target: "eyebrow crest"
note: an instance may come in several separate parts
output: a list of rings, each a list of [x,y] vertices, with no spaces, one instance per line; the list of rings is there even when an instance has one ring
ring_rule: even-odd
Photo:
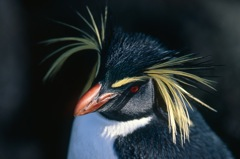
[[[130,83],[138,81],[143,81],[149,77],[144,76],[140,76],[138,77],[127,77],[117,81],[110,86],[113,88],[117,88]]]

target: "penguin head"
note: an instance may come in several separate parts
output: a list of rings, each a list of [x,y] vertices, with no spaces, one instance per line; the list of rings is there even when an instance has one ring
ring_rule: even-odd
[[[136,119],[147,116],[153,113],[153,107],[155,99],[154,92],[154,81],[150,78],[145,77],[143,70],[147,67],[152,65],[162,59],[163,54],[169,53],[162,48],[159,42],[155,39],[140,33],[130,34],[124,32],[120,29],[116,29],[113,34],[110,45],[106,51],[106,55],[103,60],[99,74],[95,81],[95,85],[80,99],[75,110],[75,115],[80,115],[95,111],[99,112],[108,118],[121,121]],[[86,98],[90,101],[85,102]],[[91,100],[87,98],[92,98]]]
[[[153,80],[148,80],[146,81],[136,82],[128,84],[119,88],[112,88],[107,85],[100,82],[93,86],[79,101],[75,109],[75,116],[82,115],[95,111],[99,112],[103,115],[109,119],[113,120],[124,121],[145,117],[151,115],[153,111],[152,108],[154,101],[154,95]],[[85,101],[88,100],[88,102]]]
[[[163,111],[167,114],[169,130],[172,132],[173,142],[175,142],[178,128],[182,139],[188,139],[189,135],[189,129],[192,124],[191,120],[189,116],[187,107],[192,107],[188,100],[189,98],[208,108],[213,109],[183,88],[183,84],[197,89],[196,83],[214,89],[211,85],[212,81],[203,78],[194,73],[195,70],[200,70],[208,67],[199,62],[195,64],[192,63],[203,58],[201,57],[196,57],[192,54],[181,55],[181,53],[163,48],[159,41],[149,36],[139,33],[126,33],[120,29],[107,29],[107,7],[105,10],[105,16],[101,16],[101,23],[100,27],[97,26],[91,11],[87,8],[91,20],[89,22],[79,14],[81,18],[85,21],[95,35],[93,36],[86,32],[79,29],[83,36],[81,37],[67,37],[47,40],[46,43],[50,44],[62,41],[72,41],[75,43],[62,47],[52,54],[65,50],[54,63],[47,73],[45,79],[52,77],[61,67],[67,59],[69,57],[76,53],[82,52],[86,50],[92,50],[96,51],[97,61],[93,68],[86,86],[83,90],[85,93],[79,100],[74,112],[75,116],[83,115],[97,111],[106,117],[113,120],[124,121],[148,116],[154,113],[159,117],[164,116]],[[67,24],[63,24],[69,27],[76,29],[76,27]]]

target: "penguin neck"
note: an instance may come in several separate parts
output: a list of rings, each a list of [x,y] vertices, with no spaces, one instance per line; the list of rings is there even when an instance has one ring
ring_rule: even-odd
[[[116,158],[115,152],[113,146],[115,141],[119,136],[123,137],[131,134],[138,129],[143,127],[149,124],[153,118],[152,116],[146,117],[139,119],[135,119],[127,121],[118,121],[110,120],[98,113],[92,113],[87,115],[83,116],[76,117],[74,121],[70,142],[69,149],[68,158],[80,157],[81,158],[110,158]],[[90,147],[92,151],[88,151]],[[94,154],[92,153],[94,150]]]
[[[96,129],[97,129],[101,130],[98,132],[101,136],[102,137],[108,139],[113,139],[119,136],[125,136],[129,134],[130,134],[136,130],[149,124],[153,117],[153,116],[144,117],[125,121],[112,120],[108,118],[107,118],[101,114],[96,112],[97,113],[92,113],[84,116],[78,117],[74,120],[77,120],[74,122],[77,122]],[[83,127],[83,125],[78,125],[81,127]]]
[[[110,120],[106,118],[100,114],[97,114],[98,118],[102,118],[103,120],[103,122],[104,128],[101,134],[103,137],[108,138],[115,138],[119,136],[123,136],[123,137],[134,132],[136,130],[149,124],[152,119],[152,116],[145,117],[137,119],[134,119],[126,121],[120,121]]]
[[[125,136],[129,134],[130,134],[136,130],[149,124],[153,117],[154,116],[143,117],[138,119],[134,119],[126,121],[121,121],[111,120],[107,118],[106,118],[99,113],[96,112],[83,116],[76,117],[74,122],[73,129],[75,129],[75,132],[80,131],[89,131],[85,129],[97,130],[95,131],[97,132],[91,131],[89,132],[94,134],[91,135],[98,135],[102,138],[109,139],[113,139],[119,136]]]

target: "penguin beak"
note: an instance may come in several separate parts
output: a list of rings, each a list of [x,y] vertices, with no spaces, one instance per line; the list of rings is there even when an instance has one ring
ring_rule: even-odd
[[[78,116],[90,113],[95,111],[101,107],[111,99],[115,97],[118,94],[112,93],[105,93],[101,95],[99,94],[102,86],[100,83],[98,83],[89,90],[82,96],[78,102],[74,112],[74,116]]]

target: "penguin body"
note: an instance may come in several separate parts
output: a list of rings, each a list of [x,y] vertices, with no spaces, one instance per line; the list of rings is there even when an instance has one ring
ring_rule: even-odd
[[[79,101],[74,112],[80,116],[75,119],[72,131],[69,150],[69,159],[90,159],[94,158],[101,159],[153,159],[157,158],[172,159],[184,159],[201,158],[218,159],[222,158],[232,159],[231,154],[224,144],[208,126],[195,108],[186,106],[189,113],[189,117],[194,125],[189,126],[189,140],[186,140],[179,131],[175,133],[176,138],[174,143],[172,136],[173,131],[169,127],[169,114],[163,99],[159,96],[158,89],[155,82],[151,79],[135,81],[116,88],[112,86],[120,80],[128,80],[128,77],[134,76],[138,72],[137,68],[141,69],[157,61],[161,61],[166,55],[165,59],[169,59],[172,53],[171,51],[165,51],[156,40],[142,34],[131,34],[123,33],[122,30],[117,30],[109,49],[105,60],[106,66],[101,68],[98,83],[93,86]],[[137,91],[133,90],[136,86]]]
[[[118,156],[114,147],[116,139],[119,137],[125,137],[130,134],[131,134],[136,130],[149,124],[152,118],[153,117],[145,117],[145,118],[122,122],[110,120],[98,113],[92,113],[85,116],[77,117],[76,118],[73,125],[72,133],[69,148],[68,159],[92,159],[90,158],[98,159],[117,159]]]
[[[195,111],[190,114],[195,116],[194,117],[195,126],[191,128],[191,136],[190,141],[186,141],[182,146],[178,135],[177,140],[177,144],[175,144],[170,140],[171,136],[169,132],[165,121],[154,115],[140,119],[122,122],[110,120],[98,113],[92,113],[84,116],[76,117],[73,126],[69,148],[68,159],[142,159],[156,159],[160,158],[167,159],[191,159],[195,158],[208,159],[230,159],[232,158],[231,154],[223,143],[211,129],[207,125],[199,113]]]
[[[165,121],[154,116],[149,124],[137,130],[125,137],[120,136],[115,140],[114,144],[114,148],[119,159],[125,159],[181,159],[233,159],[232,155],[224,144],[217,136],[208,126],[203,119],[199,113],[196,111],[190,114],[195,116],[193,121],[196,125],[190,128],[191,134],[191,138],[182,145],[180,139],[181,141],[179,134],[177,137],[177,144],[175,144],[168,138],[171,138],[171,134],[170,134]]]
[[[157,158],[170,159],[230,159],[233,157],[224,144],[208,126],[195,108],[191,105],[190,100],[195,102],[212,110],[212,108],[196,97],[186,89],[190,87],[200,90],[198,85],[202,85],[213,90],[213,82],[198,75],[199,72],[204,71],[209,68],[202,59],[202,57],[196,57],[192,54],[183,55],[178,52],[164,49],[158,40],[149,36],[139,33],[127,33],[120,29],[110,29],[106,31],[107,10],[105,10],[105,16],[101,16],[101,26],[97,26],[91,11],[87,8],[91,20],[88,21],[80,15],[83,20],[90,28],[94,34],[94,36],[73,26],[67,26],[79,31],[84,35],[81,37],[67,37],[47,40],[47,44],[65,41],[73,43],[62,47],[52,54],[64,50],[64,52],[52,65],[45,77],[48,78],[54,75],[68,58],[75,53],[91,50],[96,51],[97,57],[97,61],[93,68],[86,86],[84,89],[85,94],[80,98],[76,106],[74,113],[76,117],[73,125],[69,148],[68,159],[153,159]]]

